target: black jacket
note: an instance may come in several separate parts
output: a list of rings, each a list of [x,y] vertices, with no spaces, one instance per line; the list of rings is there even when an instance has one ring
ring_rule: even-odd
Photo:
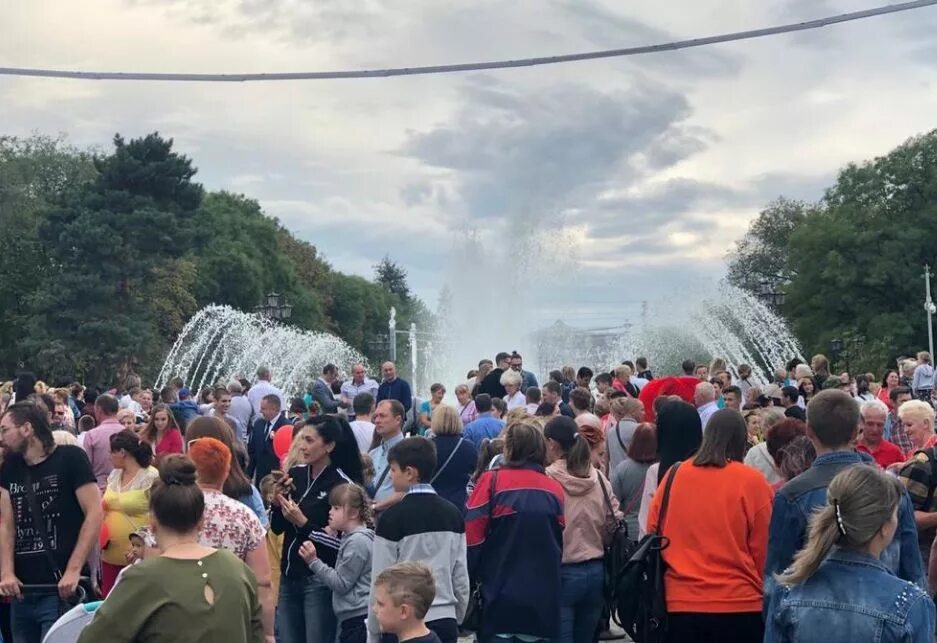
[[[273,437],[277,428],[291,424],[282,410],[278,417],[273,421],[271,431],[267,432],[267,421],[262,417],[255,421],[250,431],[248,448],[249,456],[249,461],[246,474],[259,485],[260,481],[272,471],[280,468],[280,461],[273,448]]]

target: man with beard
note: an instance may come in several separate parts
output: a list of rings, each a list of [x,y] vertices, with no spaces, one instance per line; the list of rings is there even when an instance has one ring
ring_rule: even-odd
[[[41,643],[49,629],[61,614],[62,602],[74,594],[91,550],[99,535],[103,515],[98,487],[87,456],[79,446],[55,446],[46,414],[32,402],[20,402],[9,407],[0,420],[0,443],[5,453],[4,465],[0,473],[0,597],[15,599],[11,607],[13,639],[25,643]],[[57,587],[49,592],[23,595],[22,584]]]

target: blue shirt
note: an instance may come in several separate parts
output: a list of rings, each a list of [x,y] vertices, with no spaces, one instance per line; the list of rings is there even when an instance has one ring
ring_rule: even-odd
[[[781,573],[790,566],[795,553],[805,545],[808,521],[814,510],[827,504],[827,486],[836,474],[848,467],[857,464],[870,464],[871,460],[854,451],[841,451],[818,456],[809,470],[789,481],[775,496],[770,526],[764,578],[766,615],[773,612],[773,604],[777,599],[779,585],[774,579],[774,574]],[[881,560],[885,567],[900,578],[924,588],[925,573],[919,547],[913,507],[909,495],[904,490],[899,506],[898,527],[893,539],[881,556]]]
[[[482,441],[486,438],[493,439],[499,436],[504,427],[504,421],[489,415],[481,415],[477,419],[470,423],[464,428],[463,437],[474,444],[476,448],[480,448]]]
[[[377,447],[369,452],[373,462],[375,473],[375,478],[369,487],[369,491],[373,500],[378,503],[390,496],[394,491],[389,472],[385,473],[389,465],[387,458],[389,450],[396,444],[403,440],[405,436],[401,433],[384,441]],[[375,487],[378,483],[380,481],[379,489]]]
[[[853,643],[857,641],[932,643],[935,620],[935,605],[926,592],[912,584],[896,578],[882,562],[864,553],[835,548],[813,575],[800,585],[779,588],[777,608],[767,615],[764,643],[792,643],[797,641],[822,639],[823,643]]]

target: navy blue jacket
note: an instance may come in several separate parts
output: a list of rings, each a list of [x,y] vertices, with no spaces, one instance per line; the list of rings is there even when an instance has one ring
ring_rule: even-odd
[[[477,464],[478,452],[474,444],[470,441],[458,435],[435,435],[432,440],[436,447],[437,463],[431,483],[438,495],[454,504],[459,511],[464,513],[467,496],[467,484]]]
[[[479,479],[467,504],[466,533],[470,577],[482,583],[482,596],[485,606],[479,639],[486,640],[497,634],[518,634],[553,640],[559,636],[560,595],[561,589],[560,572],[565,521],[563,488],[537,465],[529,464],[522,467],[507,467],[485,472]],[[490,496],[493,478],[495,482],[493,502]]]
[[[267,421],[262,417],[256,420],[251,428],[248,447],[249,461],[246,473],[258,486],[262,479],[272,471],[280,468],[280,461],[273,449],[273,435],[275,430],[291,423],[282,411],[272,424],[272,429],[267,435]]]
[[[312,388],[311,395],[314,401],[319,404],[320,414],[330,414],[337,413],[340,407],[339,400],[335,399],[330,386],[321,379],[317,379]]]
[[[411,388],[408,382],[399,377],[391,382],[384,381],[379,385],[377,398],[377,402],[389,399],[399,400],[402,404],[407,412],[412,408],[412,395]]]

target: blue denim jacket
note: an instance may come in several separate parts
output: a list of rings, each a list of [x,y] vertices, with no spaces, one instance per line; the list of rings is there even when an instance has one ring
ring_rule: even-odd
[[[774,579],[774,574],[783,572],[791,563],[796,552],[802,548],[806,540],[807,523],[815,508],[827,505],[827,486],[836,474],[851,465],[870,462],[865,455],[850,451],[824,454],[817,457],[810,469],[788,482],[775,496],[770,526],[764,578],[765,588],[764,608],[766,615],[771,612],[777,583]],[[925,572],[918,544],[917,531],[911,499],[904,492],[899,509],[899,523],[894,539],[880,557],[885,566],[900,578],[925,588]]]
[[[935,623],[935,607],[930,597],[920,587],[894,577],[883,563],[866,554],[835,548],[812,577],[802,584],[790,588],[782,586],[778,588],[777,609],[767,617],[765,643],[784,643],[808,640],[821,640],[825,643],[855,643],[859,641],[873,643],[901,642],[932,643]]]

